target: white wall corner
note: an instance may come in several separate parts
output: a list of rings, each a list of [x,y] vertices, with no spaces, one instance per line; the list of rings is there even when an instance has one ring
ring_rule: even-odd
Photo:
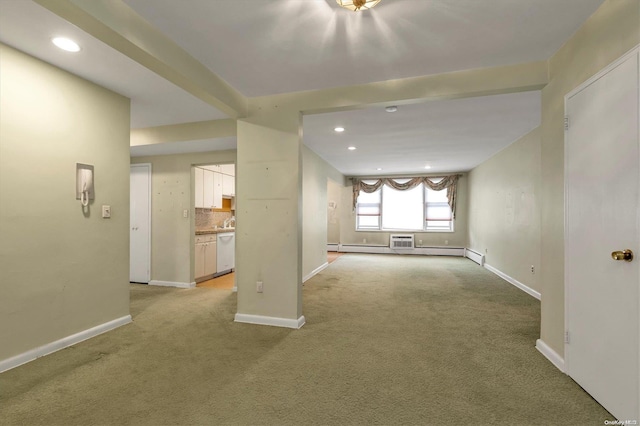
[[[302,328],[306,321],[304,316],[302,316],[297,319],[292,319],[246,314],[236,313],[235,318],[235,322],[252,324],[273,326],[296,329]]]
[[[531,288],[515,279],[486,263],[485,263],[483,267],[497,275],[501,278],[522,290],[528,294],[541,301],[541,294],[537,291]]]
[[[326,262],[325,263],[321,265],[305,276],[302,278],[303,283],[307,281],[314,276],[326,268],[329,264],[330,263]]]
[[[22,365],[43,356],[48,355],[59,350],[72,346],[78,343],[132,322],[131,314],[124,316],[77,333],[44,345],[7,359],[0,361],[0,373]]]
[[[552,349],[546,343],[540,339],[536,339],[536,349],[543,355],[555,366],[562,372],[566,374],[566,371],[564,359]]]
[[[179,282],[174,282],[155,280],[151,280],[148,285],[161,286],[169,287],[184,288],[195,288],[197,283],[193,282],[189,283]]]

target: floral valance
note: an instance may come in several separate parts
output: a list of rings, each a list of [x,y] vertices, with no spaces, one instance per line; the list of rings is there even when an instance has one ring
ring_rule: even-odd
[[[451,208],[453,218],[455,218],[456,194],[457,183],[460,176],[459,174],[442,177],[427,177],[399,178],[395,179],[391,178],[379,178],[373,183],[369,184],[358,178],[352,178],[353,184],[353,208],[355,209],[360,191],[367,193],[371,193],[380,189],[382,185],[386,185],[397,190],[407,190],[412,189],[423,183],[432,190],[439,191],[448,188],[447,195],[448,203]],[[406,181],[406,182],[400,183],[397,181]],[[374,179],[364,179],[370,181]]]

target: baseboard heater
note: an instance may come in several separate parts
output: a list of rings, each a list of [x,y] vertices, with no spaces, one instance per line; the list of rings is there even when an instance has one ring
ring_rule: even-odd
[[[344,253],[358,253],[381,254],[419,255],[440,256],[456,256],[461,257],[465,256],[465,249],[462,247],[436,246],[430,247],[415,247],[407,249],[392,249],[388,246],[376,245],[350,244],[340,244],[337,251]]]
[[[485,255],[478,252],[474,250],[467,248],[465,251],[465,257],[466,257],[475,262],[481,266],[484,266],[485,259]]]

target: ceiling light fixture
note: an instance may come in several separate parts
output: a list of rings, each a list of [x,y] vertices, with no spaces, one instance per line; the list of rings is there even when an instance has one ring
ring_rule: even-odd
[[[348,9],[352,11],[356,11],[367,10],[372,8],[378,4],[382,0],[336,0],[339,5],[344,8]]]
[[[391,113],[395,112],[399,109],[398,108],[397,106],[387,106],[385,109],[386,112]]]
[[[348,149],[349,150],[354,151],[352,150],[356,150],[356,147],[354,146],[349,146]]]
[[[431,166],[429,165],[427,165],[423,168],[426,169],[431,169]]]
[[[70,39],[62,37],[57,37],[52,39],[52,43],[61,49],[70,52],[77,52],[81,50],[80,46],[77,43]]]
[[[384,169],[382,168],[376,168],[377,171],[381,171]]]
[[[340,133],[345,131],[345,128],[343,127],[336,127],[335,126],[334,131]]]

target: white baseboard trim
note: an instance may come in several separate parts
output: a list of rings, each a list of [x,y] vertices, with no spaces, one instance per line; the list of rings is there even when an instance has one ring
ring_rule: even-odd
[[[536,349],[544,356],[555,366],[562,372],[566,374],[566,371],[564,359],[552,349],[544,342],[540,339],[536,339]]]
[[[337,243],[328,243],[327,246],[327,251],[332,252],[338,252],[339,250],[339,244]]]
[[[326,262],[325,263],[321,265],[305,276],[302,278],[303,283],[307,281],[314,276],[326,268],[329,264],[330,263]]]
[[[481,253],[471,249],[467,248],[466,250],[465,248],[465,256],[476,263],[477,263],[481,266],[484,266],[485,259],[485,255]]]
[[[52,353],[91,338],[132,322],[130,314],[122,317],[99,325],[91,328],[44,345],[4,360],[0,360],[0,373],[14,368],[34,360],[38,358]]]
[[[486,263],[485,262],[484,267],[485,268],[515,286],[522,290],[528,294],[539,300],[541,299],[541,294],[537,291],[531,288],[511,277],[505,274],[499,270]]]
[[[283,318],[255,315],[236,313],[235,316],[235,322],[262,325],[274,326],[287,328],[298,329],[302,327],[306,323],[305,318],[306,317],[302,316],[296,320]]]
[[[151,280],[148,285],[161,286],[169,287],[184,288],[195,288],[197,283],[193,282],[189,283],[179,282],[174,282],[155,280]]]

